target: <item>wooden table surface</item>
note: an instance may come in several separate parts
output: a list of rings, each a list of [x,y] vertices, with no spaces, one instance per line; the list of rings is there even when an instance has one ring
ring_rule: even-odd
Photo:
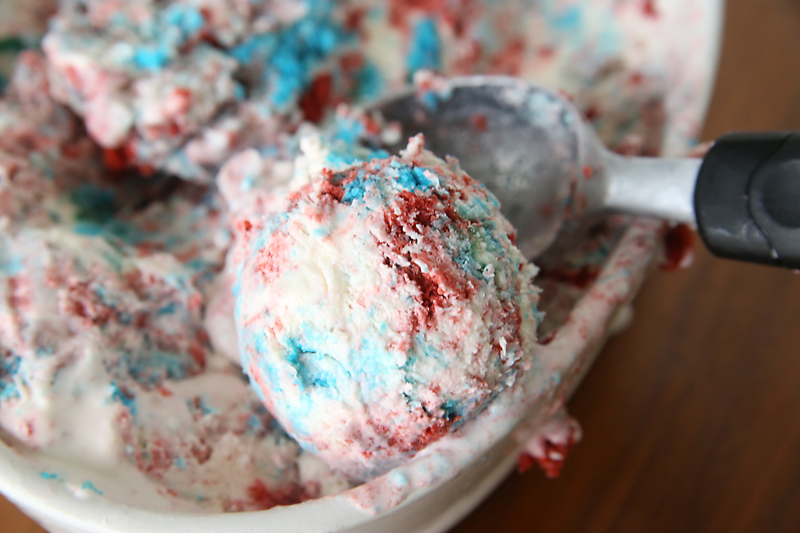
[[[537,469],[524,475],[512,474],[488,500],[454,529],[453,533],[504,532],[781,532],[800,531],[800,277],[792,272],[719,260],[699,248],[694,265],[684,272],[658,273],[648,280],[635,303],[636,315],[631,327],[610,342],[571,402],[570,411],[582,424],[585,438],[574,449],[559,480],[547,480]],[[729,0],[725,40],[718,80],[704,137],[709,140],[731,130],[800,129],[800,3],[796,0]],[[0,533],[42,533],[40,528],[0,497]]]

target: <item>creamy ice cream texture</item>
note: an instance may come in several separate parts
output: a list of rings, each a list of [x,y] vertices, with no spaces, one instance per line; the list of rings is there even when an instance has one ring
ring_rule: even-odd
[[[518,75],[570,92],[614,145],[635,132],[652,152],[662,140],[657,119],[642,122],[639,117],[663,114],[666,89],[663,68],[671,60],[650,36],[663,30],[663,9],[639,0],[496,1],[427,2],[360,0],[279,0],[260,3],[224,0],[64,0],[42,44],[50,64],[51,94],[83,118],[89,133],[116,166],[140,168],[144,173],[161,169],[191,180],[211,182],[220,165],[239,150],[273,144],[283,132],[292,130],[303,119],[319,123],[341,102],[368,100],[408,82],[416,71],[428,69],[451,75],[479,73]],[[676,94],[673,106],[685,107],[697,99],[694,94]],[[681,133],[688,135],[691,127],[681,123]]]
[[[384,244],[393,266],[372,259],[377,271],[397,278],[391,319],[405,325],[416,316],[417,336],[404,336],[409,347],[384,347],[406,374],[376,381],[380,386],[405,388],[418,417],[393,417],[390,401],[369,414],[361,397],[352,405],[375,436],[328,458],[358,478],[380,472],[414,453],[420,432],[448,426],[448,433],[431,445],[450,459],[414,483],[453,474],[469,454],[448,455],[450,449],[472,449],[452,435],[465,434],[471,416],[494,416],[511,405],[491,396],[533,397],[547,386],[513,387],[526,375],[538,384],[560,379],[552,370],[531,368],[522,318],[535,302],[528,275],[510,272],[516,262],[501,220],[480,188],[462,183],[456,166],[413,150],[395,163],[430,170],[440,185],[423,187],[429,176],[395,190],[383,180],[394,170],[377,147],[394,133],[368,116],[331,115],[338,102],[367,98],[404,83],[417,69],[430,68],[449,74],[487,71],[532,76],[571,92],[611,143],[623,129],[629,146],[649,152],[659,145],[666,96],[668,75],[652,66],[669,63],[652,32],[669,32],[658,12],[641,10],[638,2],[473,2],[457,13],[438,3],[278,1],[259,6],[235,1],[65,0],[44,41],[45,56],[24,52],[0,106],[0,284],[3,296],[0,314],[0,438],[41,469],[42,477],[86,497],[99,495],[157,510],[255,510],[341,492],[352,483],[289,438],[263,406],[257,395],[221,355],[237,359],[233,287],[253,282],[241,268],[258,260],[259,239],[272,239],[269,212],[285,212],[288,225],[304,221],[293,198],[316,210],[323,167],[342,179],[380,159],[368,173],[383,185],[346,206],[373,201],[385,212],[405,194],[451,205],[431,191],[463,191],[465,207],[482,198],[471,222],[498,248],[476,252],[474,264],[459,263],[461,243],[469,241],[445,211],[446,231],[439,234],[400,224],[405,251],[391,250],[389,235],[362,234]],[[543,308],[547,310],[542,342],[547,342],[600,271],[623,226],[615,223],[580,237],[571,254],[545,260]],[[414,298],[440,265],[452,265],[457,288],[472,283],[474,293],[428,315]],[[476,327],[475,339],[453,333],[478,312],[503,313],[520,309],[520,335]],[[483,357],[488,363],[474,377],[467,361],[455,361],[455,372],[441,376],[433,370],[444,361],[417,356],[449,341],[469,349],[442,353]],[[291,384],[290,339],[298,359],[308,359],[314,324],[298,312],[305,329],[281,338],[285,375]],[[311,416],[275,412],[308,449],[320,448],[313,431],[297,431]],[[691,83],[685,92],[672,96],[682,110],[700,104]],[[242,343],[252,343],[269,316],[259,316],[252,331],[240,324]],[[685,122],[668,141],[667,146],[681,145],[697,126]],[[308,390],[328,367],[312,360],[313,372],[298,380]],[[390,446],[382,425],[399,431],[401,447]],[[334,119],[319,131],[309,131],[303,120]],[[348,271],[363,272],[354,249]],[[24,26],[34,33],[45,27],[40,19]],[[173,174],[212,187],[188,184],[164,175]],[[384,451],[365,459],[371,446]],[[324,398],[343,407],[343,398]],[[639,29],[619,32],[621,24]],[[547,454],[544,443],[533,454]]]
[[[289,196],[289,208],[246,227],[235,289],[237,330],[243,366],[268,407],[286,429],[303,447],[356,479],[370,478],[404,462],[425,446],[470,420],[502,390],[513,385],[517,376],[530,367],[537,323],[537,291],[532,282],[535,270],[513,245],[514,230],[501,214],[495,197],[460,169],[456,160],[443,160],[424,150],[420,135],[397,157],[375,159],[336,171],[326,168],[307,185]]]

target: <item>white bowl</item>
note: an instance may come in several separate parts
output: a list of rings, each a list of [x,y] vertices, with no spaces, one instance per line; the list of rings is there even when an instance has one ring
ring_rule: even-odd
[[[76,487],[45,480],[39,473],[50,469],[57,460],[34,452],[21,453],[0,442],[0,492],[53,533],[69,532],[168,533],[186,531],[205,533],[260,531],[309,533],[340,532],[441,532],[452,526],[474,508],[513,468],[521,451],[540,436],[547,423],[564,415],[564,405],[609,335],[625,322],[631,301],[660,247],[660,223],[644,220],[617,220],[621,228],[596,280],[576,297],[569,312],[564,315],[553,340],[536,354],[548,371],[542,375],[528,375],[456,435],[442,439],[419,454],[405,466],[342,494],[260,512],[220,514],[193,514],[156,512],[123,504]],[[656,75],[661,86],[644,90],[664,93],[665,129],[658,141],[665,154],[685,154],[699,130],[710,97],[720,43],[723,12],[722,0],[664,0],[658,4],[660,31],[634,26],[625,28],[621,39],[631,43],[628,65]],[[625,116],[627,103],[612,81],[583,79],[575,65],[581,62],[586,47],[594,45],[582,37],[577,44],[564,41],[564,55],[547,67],[525,70],[524,74],[574,95],[577,105],[585,110],[599,101],[605,101],[612,112],[594,122],[607,142],[618,142],[628,124],[613,115]],[[572,4],[610,5],[610,0],[578,0]]]

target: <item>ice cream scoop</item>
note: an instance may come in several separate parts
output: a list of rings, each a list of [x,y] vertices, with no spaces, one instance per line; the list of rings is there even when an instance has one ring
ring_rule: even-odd
[[[443,81],[432,90],[409,90],[378,102],[373,106],[388,120],[399,121],[406,136],[423,132],[432,151],[457,157],[466,171],[486,185],[500,200],[503,212],[518,230],[518,245],[523,252],[535,258],[551,244],[565,219],[615,212],[652,216],[696,225],[708,248],[718,256],[793,268],[800,268],[800,133],[763,133],[729,134],[719,139],[703,159],[678,159],[627,157],[612,153],[604,147],[567,99],[549,90],[518,79],[503,77],[472,76]]]

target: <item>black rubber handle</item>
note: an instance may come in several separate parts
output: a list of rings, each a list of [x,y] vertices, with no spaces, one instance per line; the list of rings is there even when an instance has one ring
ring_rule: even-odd
[[[721,137],[707,154],[700,170],[695,190],[695,208],[699,232],[709,249],[715,254],[723,257],[796,269],[800,268],[800,133],[737,133]]]

